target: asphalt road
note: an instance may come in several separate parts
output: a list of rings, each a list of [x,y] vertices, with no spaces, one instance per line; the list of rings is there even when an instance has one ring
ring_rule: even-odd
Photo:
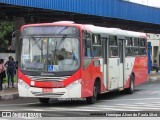
[[[90,113],[103,113],[107,111],[117,112],[124,111],[146,111],[156,113],[155,111],[160,111],[160,81],[155,81],[153,82],[148,82],[139,86],[136,87],[135,90],[134,94],[128,95],[130,94],[126,94],[123,92],[112,92],[104,94],[99,96],[96,104],[89,105],[84,101],[83,100],[79,101],[74,100],[72,101],[59,101],[51,100],[49,104],[42,104],[35,98],[19,98],[14,100],[0,101],[0,111],[20,111],[18,112],[27,111],[38,111],[42,112],[51,111],[43,114],[46,116],[60,116],[62,117],[66,115],[73,116],[81,116],[86,115],[84,116],[90,115]],[[89,114],[87,111],[90,111]]]

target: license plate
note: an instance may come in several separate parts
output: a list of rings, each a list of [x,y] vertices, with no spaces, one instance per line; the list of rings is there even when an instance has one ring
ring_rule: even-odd
[[[51,88],[42,88],[42,92],[45,92],[43,93],[48,92],[53,92],[53,89]]]

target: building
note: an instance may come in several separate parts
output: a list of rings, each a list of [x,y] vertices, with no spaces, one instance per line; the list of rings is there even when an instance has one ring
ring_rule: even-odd
[[[152,46],[150,50],[151,55],[151,59],[153,63],[153,59],[154,61],[156,59],[158,64],[160,65],[160,34],[155,34],[147,33],[147,38],[148,42],[151,42],[151,46]]]

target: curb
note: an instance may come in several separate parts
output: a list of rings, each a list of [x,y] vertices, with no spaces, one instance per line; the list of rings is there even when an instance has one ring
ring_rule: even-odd
[[[151,74],[160,74],[160,71],[159,71],[156,73],[156,71],[150,71],[150,75]]]
[[[149,80],[151,82],[155,81],[160,80],[160,78],[158,77],[150,77]]]
[[[19,94],[17,93],[13,93],[15,94],[3,95],[3,93],[0,97],[0,100],[11,100],[15,99],[19,97]]]

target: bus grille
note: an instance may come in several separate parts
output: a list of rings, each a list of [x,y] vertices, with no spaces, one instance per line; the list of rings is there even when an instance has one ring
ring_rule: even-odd
[[[28,77],[32,80],[41,82],[45,81],[43,82],[50,81],[55,82],[53,81],[58,82],[59,82],[64,80],[70,77],[70,76],[56,77],[52,77],[38,76],[26,76]]]
[[[33,95],[39,97],[37,96],[42,97],[42,96],[47,97],[59,97],[63,95],[64,95],[65,92],[61,92],[53,93],[47,93],[39,92],[35,92],[31,91],[31,92]]]

